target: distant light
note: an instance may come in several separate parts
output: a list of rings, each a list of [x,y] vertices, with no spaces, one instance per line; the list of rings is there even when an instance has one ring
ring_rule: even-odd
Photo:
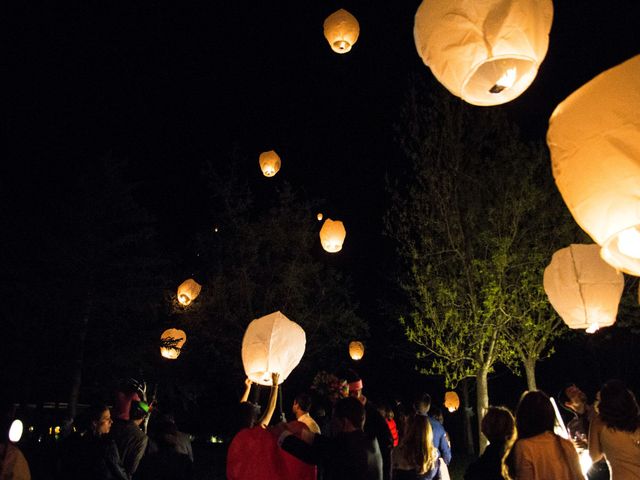
[[[216,234],[219,230],[218,227],[214,227],[214,231]]]
[[[323,217],[323,215],[321,212],[317,214],[317,219],[318,221],[322,221]]]
[[[9,432],[9,440],[12,442],[17,442],[21,439],[23,432],[23,424],[21,420],[15,419],[12,423]]]

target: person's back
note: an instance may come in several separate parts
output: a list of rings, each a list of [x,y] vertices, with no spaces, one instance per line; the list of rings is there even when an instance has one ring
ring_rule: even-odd
[[[510,450],[516,437],[515,426],[515,419],[509,410],[503,407],[490,406],[481,423],[481,431],[487,437],[489,444],[480,457],[467,468],[464,477],[465,480],[503,480],[503,461],[505,456]]]
[[[159,445],[156,451],[145,456],[142,460],[135,476],[136,480],[191,480],[193,477],[193,464],[188,455],[181,453],[176,450],[175,445]]]
[[[140,404],[147,406],[141,402],[133,402],[129,421],[117,419],[114,423],[111,431],[127,474],[131,476],[134,474],[146,450],[148,443],[148,437],[140,428],[140,424],[144,419],[146,412]]]

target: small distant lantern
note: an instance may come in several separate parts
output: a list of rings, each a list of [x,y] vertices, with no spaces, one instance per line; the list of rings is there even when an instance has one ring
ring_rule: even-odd
[[[558,189],[575,220],[595,242],[601,246],[601,257],[614,268],[633,275],[640,276],[640,209],[638,205],[638,193],[640,189],[640,92],[640,54],[623,63],[602,73],[578,89],[557,106],[550,119],[547,140],[551,155],[553,173]]]
[[[341,54],[349,52],[358,39],[359,33],[359,24],[356,18],[350,13],[343,9],[339,9],[324,20],[324,34],[331,47],[334,52]]]
[[[23,428],[23,423],[20,419],[15,419],[11,424],[8,436],[10,441],[16,443],[21,439],[23,432],[24,426]]]
[[[499,105],[510,101],[522,94],[533,81],[548,49],[549,36],[553,15],[553,6],[551,0],[490,0],[479,2],[472,2],[465,0],[424,0],[415,14],[414,39],[419,55],[435,76],[450,92],[471,104],[481,106]]]
[[[349,352],[350,356],[353,360],[357,361],[362,359],[364,354],[364,346],[362,342],[358,341],[352,341],[349,345]]]
[[[460,400],[458,394],[454,391],[449,391],[445,393],[444,401],[444,405],[447,410],[452,413],[458,410],[460,404]]]
[[[283,382],[300,361],[304,353],[306,344],[306,336],[304,330],[296,323],[290,320],[279,311],[252,321],[245,332],[242,343],[242,360],[246,375],[252,382],[268,386],[272,384],[272,373],[279,373],[279,383]]]
[[[177,359],[186,340],[186,334],[183,330],[172,328],[164,331],[161,336],[161,345],[160,349],[162,357],[169,359]]]
[[[201,289],[201,285],[192,279],[187,279],[178,287],[177,296],[179,303],[185,306],[189,305],[197,298],[200,293]]]
[[[323,214],[322,213],[318,213],[317,215],[317,219],[318,221],[322,221],[323,217]]]
[[[279,156],[275,151],[271,150],[271,151],[261,153],[259,157],[259,164],[261,169],[264,176],[268,177],[272,177],[277,174],[280,169],[281,165],[281,160]]]
[[[342,248],[346,235],[346,230],[342,221],[335,221],[327,217],[319,233],[321,244],[324,250],[331,253],[339,252]]]
[[[551,304],[566,324],[573,329],[585,329],[587,333],[592,333],[602,327],[610,326],[615,323],[618,308],[624,285],[623,275],[602,260],[599,254],[599,246],[595,244],[587,245],[579,245],[573,244],[554,253],[551,261],[544,271],[543,285]]]

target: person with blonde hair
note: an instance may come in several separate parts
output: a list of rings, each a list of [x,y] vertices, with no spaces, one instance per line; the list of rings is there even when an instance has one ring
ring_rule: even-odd
[[[439,471],[439,454],[433,443],[433,433],[430,422],[427,416],[415,414],[408,418],[403,436],[398,447],[392,451],[393,480],[430,480],[438,477]]]

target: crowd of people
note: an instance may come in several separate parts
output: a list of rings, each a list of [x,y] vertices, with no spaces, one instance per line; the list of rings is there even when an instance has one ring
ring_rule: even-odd
[[[294,480],[448,480],[452,457],[450,439],[444,427],[442,415],[427,393],[420,394],[411,404],[375,405],[364,394],[364,381],[355,371],[348,371],[343,379],[336,377],[336,387],[325,399],[329,403],[313,406],[318,397],[307,392],[298,393],[291,404],[291,421],[273,418],[279,393],[279,375],[274,373],[265,410],[248,400],[253,384],[248,380],[235,417],[239,424],[227,451],[226,474],[229,480],[289,479]],[[567,417],[565,427],[552,399],[542,391],[524,391],[514,412],[502,406],[490,406],[483,416],[480,429],[489,443],[478,459],[467,467],[464,480],[640,480],[640,408],[633,393],[619,380],[610,380],[603,385],[592,405],[576,384],[569,384],[558,393],[557,401]],[[193,454],[189,436],[179,431],[171,414],[156,409],[149,422],[150,408],[138,390],[131,388],[119,392],[112,408],[98,403],[82,412],[70,428],[54,468],[58,479],[130,480],[194,479]],[[9,439],[9,428],[15,412],[12,403],[2,407],[0,422],[0,480],[31,480],[27,459]]]

